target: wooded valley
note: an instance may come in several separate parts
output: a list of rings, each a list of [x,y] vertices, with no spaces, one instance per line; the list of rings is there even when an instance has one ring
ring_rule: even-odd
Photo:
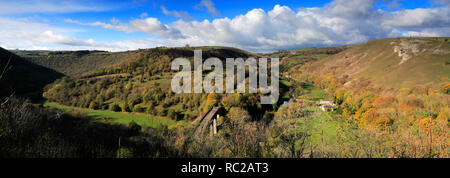
[[[1,86],[0,115],[0,157],[78,157],[139,158],[164,157],[305,158],[449,158],[450,86],[450,42],[445,38],[391,38],[370,41],[360,45],[326,48],[309,48],[288,50],[271,53],[253,53],[230,47],[163,47],[121,52],[93,51],[40,51],[0,50],[0,82]],[[222,60],[229,58],[280,58],[280,97],[277,103],[272,105],[260,104],[260,93],[221,93],[177,94],[171,91],[170,82],[176,71],[170,70],[171,61],[181,56],[192,61],[196,49],[203,49],[203,58],[216,57]],[[204,118],[212,119],[211,130],[200,132]],[[221,108],[217,113],[207,114],[214,108]]]

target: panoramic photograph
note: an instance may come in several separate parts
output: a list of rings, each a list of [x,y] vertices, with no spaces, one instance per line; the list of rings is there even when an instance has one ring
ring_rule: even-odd
[[[314,1],[262,0],[127,0],[123,1],[95,0],[0,0],[0,158],[157,158],[186,160],[177,164],[176,171],[189,173],[202,172],[209,176],[215,171],[238,171],[268,172],[274,166],[259,160],[237,168],[241,158],[306,158],[450,158],[450,0],[320,0]],[[239,158],[233,162],[219,165],[197,165],[194,160],[199,158]]]

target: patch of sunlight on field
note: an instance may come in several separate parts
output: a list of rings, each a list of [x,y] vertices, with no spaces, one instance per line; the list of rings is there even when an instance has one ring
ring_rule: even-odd
[[[319,88],[307,83],[303,83],[303,84],[302,88],[307,92],[303,94],[303,95],[298,98],[301,99],[305,99],[313,101],[318,101],[322,99],[328,99],[328,93],[325,91]]]
[[[85,108],[81,108],[69,106],[62,105],[58,103],[45,101],[43,104],[44,107],[48,107],[60,109],[65,111],[70,110],[78,110],[87,113],[88,116],[93,119],[94,122],[99,122],[115,124],[117,123],[127,125],[133,121],[139,125],[149,127],[156,128],[162,125],[166,125],[168,126],[176,124],[187,124],[183,121],[174,121],[164,117],[148,115],[143,113],[130,113],[116,112],[104,110],[93,110]]]

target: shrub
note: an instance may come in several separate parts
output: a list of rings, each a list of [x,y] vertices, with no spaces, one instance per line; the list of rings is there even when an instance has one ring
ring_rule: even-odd
[[[97,102],[93,101],[91,101],[89,105],[89,109],[93,109],[94,110],[99,109]]]
[[[450,94],[450,84],[446,84],[444,85],[440,88],[440,91],[445,94]]]
[[[141,130],[141,126],[136,123],[136,122],[133,121],[129,123],[128,126],[128,132],[130,136],[134,136],[138,134]]]
[[[449,120],[449,116],[450,114],[449,113],[445,111],[441,111],[437,117],[436,120],[448,121]]]
[[[238,107],[232,107],[229,111],[227,115],[228,119],[229,117],[231,121],[235,123],[247,122],[248,121],[251,119],[250,116],[247,111],[242,109]]]
[[[146,111],[145,107],[144,107],[140,104],[138,104],[134,106],[133,109],[134,112],[138,112],[142,113]]]
[[[120,112],[121,110],[121,109],[117,103],[111,103],[109,106],[109,110],[116,112]]]
[[[118,158],[132,158],[133,156],[133,151],[131,149],[125,148],[120,148],[118,151]]]
[[[164,108],[160,107],[159,106],[156,110],[157,115],[162,116],[167,116],[167,110]]]
[[[135,107],[133,103],[129,103],[131,104],[128,104],[128,108],[127,111],[130,112],[134,111],[134,107]]]
[[[147,131],[143,132],[140,126],[132,121],[127,127],[120,125],[115,125],[93,122],[85,113],[78,110],[70,110],[61,115],[51,111],[47,111],[42,108],[33,106],[29,101],[12,97],[7,99],[0,99],[0,130],[2,131],[0,135],[0,158],[38,158],[42,157],[49,158],[86,158],[103,157],[107,158],[118,157],[122,158],[135,157],[174,157],[176,152],[172,151],[171,143],[162,137],[162,133]],[[146,139],[134,139],[136,135]],[[110,120],[106,118],[103,120]]]
[[[130,112],[130,110],[127,103],[125,102],[124,101],[121,105],[121,111],[124,112]]]
[[[167,113],[167,117],[171,118],[169,119],[177,120],[177,121],[181,119],[182,117],[180,112],[176,110],[172,109],[169,109]]]
[[[146,108],[146,113],[151,114],[153,114],[154,109],[155,109],[153,104],[150,103]]]

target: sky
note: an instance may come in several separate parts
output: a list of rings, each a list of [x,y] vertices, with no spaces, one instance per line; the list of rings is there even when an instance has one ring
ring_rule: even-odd
[[[0,47],[11,49],[42,50],[95,50],[122,51],[167,46],[227,46],[239,48],[254,52],[269,52],[287,49],[310,47],[320,47],[359,44],[369,40],[392,37],[425,37],[450,36],[450,0],[182,0],[69,0],[0,0]]]

